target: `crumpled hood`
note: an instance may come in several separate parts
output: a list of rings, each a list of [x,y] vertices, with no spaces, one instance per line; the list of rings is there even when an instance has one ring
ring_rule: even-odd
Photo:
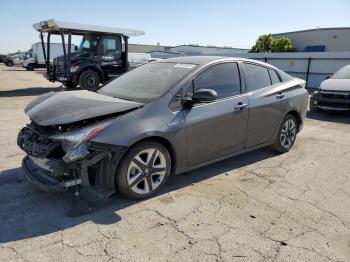
[[[111,97],[83,90],[81,91],[73,91],[51,92],[40,96],[32,101],[24,110],[26,114],[31,120],[40,125],[44,126],[66,124],[101,116],[115,113],[119,113],[133,109],[138,108],[143,106],[143,104]]]
[[[320,89],[326,91],[342,91],[349,92],[350,90],[350,79],[328,79],[324,81],[323,81],[320,86]]]

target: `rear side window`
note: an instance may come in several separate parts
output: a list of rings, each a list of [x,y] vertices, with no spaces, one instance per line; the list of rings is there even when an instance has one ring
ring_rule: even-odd
[[[290,75],[281,70],[278,70],[278,73],[283,83],[284,82],[285,82],[293,79],[294,78]]]
[[[256,65],[245,63],[244,65],[245,69],[245,73],[247,89],[248,92],[254,91],[271,85],[270,77],[267,68]]]
[[[214,65],[200,73],[194,80],[194,90],[205,89],[211,89],[216,91],[218,95],[218,99],[232,96],[240,94],[240,80],[239,71],[237,63],[221,63],[223,64]]]
[[[279,76],[278,76],[276,71],[272,69],[269,69],[269,71],[271,79],[272,85],[280,83],[280,79]]]

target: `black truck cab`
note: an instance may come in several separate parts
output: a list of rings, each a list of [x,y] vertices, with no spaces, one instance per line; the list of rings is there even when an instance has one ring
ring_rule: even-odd
[[[79,84],[81,88],[93,91],[98,89],[101,83],[104,83],[128,70],[129,70],[128,55],[128,39],[130,36],[143,35],[144,31],[86,25],[55,21],[52,19],[33,25],[40,33],[47,69],[46,77],[53,82],[58,81],[70,88],[74,88]],[[51,61],[49,56],[50,52],[49,50],[50,38],[51,34],[61,35],[63,50],[63,55],[55,58]],[[71,39],[72,35],[79,35],[83,37],[77,50],[71,50]],[[45,48],[44,37],[44,33],[47,33],[47,45]],[[68,37],[68,47],[65,43],[66,34]]]

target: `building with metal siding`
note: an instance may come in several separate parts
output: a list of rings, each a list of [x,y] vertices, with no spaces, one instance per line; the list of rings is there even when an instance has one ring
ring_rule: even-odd
[[[174,52],[182,53],[187,56],[194,55],[228,55],[238,53],[247,53],[248,49],[239,48],[225,47],[210,46],[210,45],[206,46],[194,45],[181,45],[179,46],[171,47],[169,51]]]
[[[152,52],[156,51],[165,52],[180,53],[184,55],[228,55],[236,53],[245,53],[249,50],[247,49],[227,47],[208,46],[190,45],[182,45],[173,47],[169,46],[156,45],[136,44],[129,44],[129,52],[141,53]]]
[[[325,46],[324,52],[341,51],[350,51],[350,27],[342,27],[340,28],[321,28],[291,32],[272,34],[273,39],[274,38],[288,37],[291,41],[293,45],[299,52],[303,52],[308,46]]]
[[[143,53],[155,51],[170,51],[170,47],[168,46],[155,45],[137,44],[133,44],[129,43],[128,48],[129,52],[138,53]]]

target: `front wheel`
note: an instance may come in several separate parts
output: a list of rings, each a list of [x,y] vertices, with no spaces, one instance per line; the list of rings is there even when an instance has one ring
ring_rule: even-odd
[[[85,70],[87,71],[82,72],[79,78],[79,84],[81,88],[90,91],[95,91],[99,88],[100,80],[99,76],[95,71],[89,70]]]
[[[118,192],[128,199],[143,199],[149,197],[159,191],[166,182],[170,175],[171,167],[171,159],[168,150],[161,144],[151,141],[146,141],[132,147],[126,154],[126,155],[121,162],[116,175],[116,184]]]
[[[26,68],[28,71],[33,71],[35,69],[35,65],[33,64],[28,64]]]
[[[284,153],[289,151],[292,147],[294,144],[297,135],[297,131],[298,125],[296,119],[293,115],[287,115],[283,120],[279,128],[279,131],[275,142],[273,146],[272,144],[272,149],[280,153]]]

